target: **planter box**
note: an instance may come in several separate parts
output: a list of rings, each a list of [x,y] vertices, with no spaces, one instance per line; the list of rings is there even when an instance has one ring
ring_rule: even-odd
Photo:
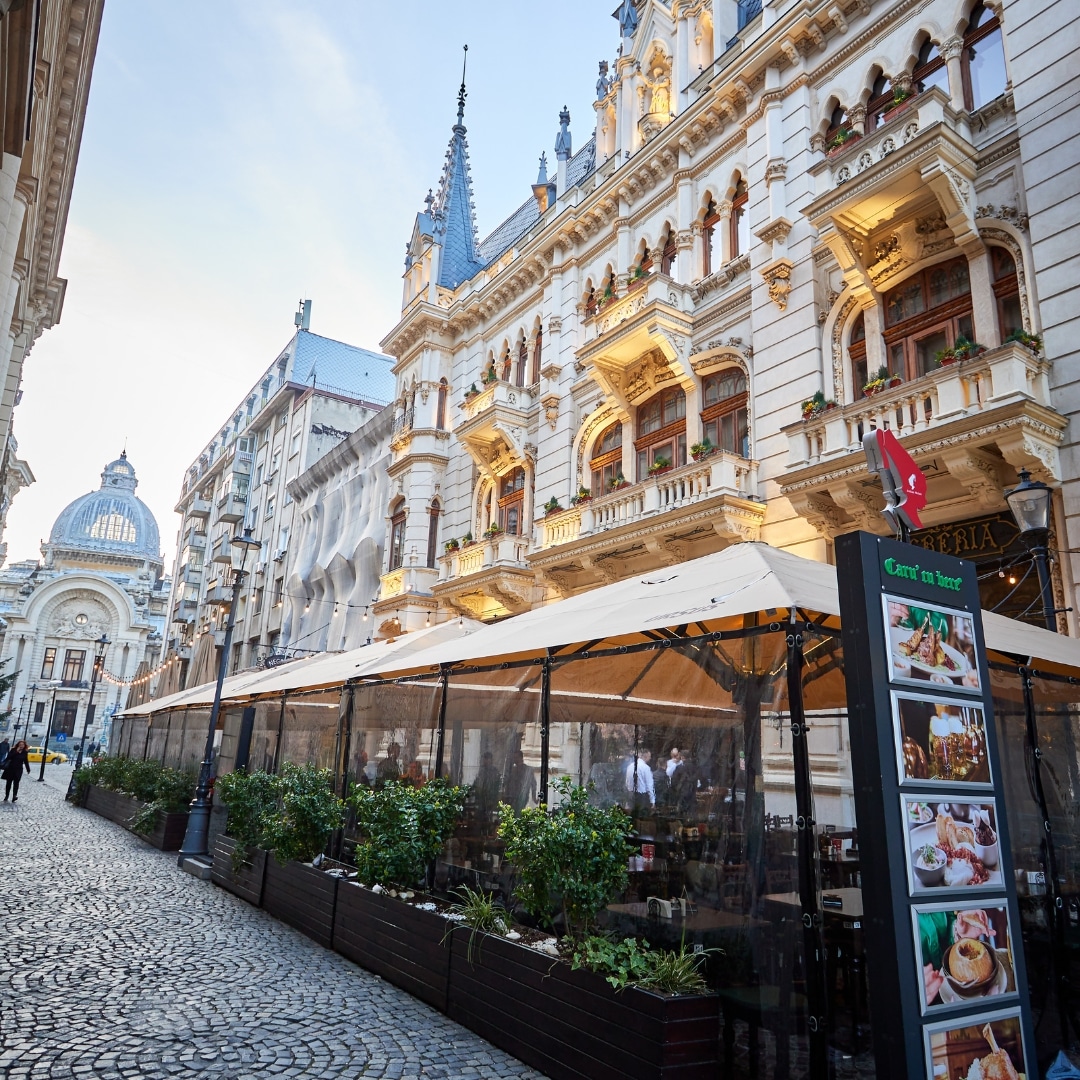
[[[268,859],[267,852],[262,849],[249,849],[247,863],[236,872],[233,866],[233,853],[238,845],[234,839],[222,834],[216,838],[213,848],[213,858],[211,878],[214,883],[255,906],[261,906],[266,866]]]
[[[271,854],[265,859],[265,871],[261,906],[268,912],[328,948],[332,947],[334,915],[338,879],[304,864],[291,862],[283,866]]]
[[[130,821],[145,804],[128,796],[92,785],[88,788],[85,805],[87,809],[130,830]],[[178,851],[183,842],[188,816],[187,812],[167,813],[159,811],[154,830],[149,834],[136,834],[158,849],[165,851]]]
[[[449,940],[442,942],[450,924],[440,915],[419,910],[398,899],[385,896],[348,882],[340,882],[333,928],[333,948],[339,953],[444,1013],[448,1011],[451,948]]]
[[[471,963],[467,955],[469,931],[458,928],[452,934],[450,983],[448,1016],[555,1080],[714,1080],[720,1069],[720,1008],[716,996],[668,997],[635,989],[616,993],[597,973],[575,970],[551,957],[491,935],[477,935]]]

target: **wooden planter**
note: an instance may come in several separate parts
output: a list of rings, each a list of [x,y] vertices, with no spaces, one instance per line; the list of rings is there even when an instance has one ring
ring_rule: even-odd
[[[713,1080],[720,1073],[719,1006],[716,996],[668,997],[631,988],[618,994],[597,973],[578,970],[536,951],[490,935],[477,935],[471,962],[468,957],[469,930],[460,928],[453,930],[448,1016],[555,1080]]]
[[[339,953],[444,1013],[448,1011],[451,948],[449,939],[443,943],[449,925],[444,918],[434,913],[422,911],[400,900],[383,895],[349,882],[339,884],[333,931],[333,948]]]
[[[129,796],[92,785],[88,788],[85,803],[85,808],[122,826],[130,831],[131,820],[146,804]],[[135,833],[160,851],[176,851],[181,847],[186,829],[188,816],[187,812],[166,813],[159,810],[154,830],[148,834]]]
[[[338,879],[304,864],[291,862],[283,866],[271,855],[266,855],[261,906],[271,914],[328,948],[332,947],[335,903],[338,889]]]
[[[213,846],[212,881],[226,890],[256,906],[261,906],[267,860],[267,851],[260,849],[249,849],[247,862],[238,870],[234,870],[233,855],[238,843],[232,838],[219,833]]]

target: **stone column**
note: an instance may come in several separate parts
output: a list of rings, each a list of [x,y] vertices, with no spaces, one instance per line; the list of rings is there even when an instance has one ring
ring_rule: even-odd
[[[965,109],[961,61],[963,42],[962,37],[956,36],[946,40],[940,47],[940,53],[945,58],[948,72],[949,81],[950,103],[953,109],[963,113]]]
[[[720,221],[715,227],[713,249],[714,260],[710,270],[714,273],[732,259],[731,231],[731,218],[733,207],[731,200],[723,200],[718,206]],[[719,259],[714,258],[719,252]]]
[[[989,348],[997,347],[1001,343],[997,317],[997,309],[992,284],[991,259],[984,245],[979,251],[969,248],[967,252],[972,303],[975,340]]]

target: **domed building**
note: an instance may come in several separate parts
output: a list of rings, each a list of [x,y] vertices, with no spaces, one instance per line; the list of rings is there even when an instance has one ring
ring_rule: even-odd
[[[89,735],[100,741],[140,664],[151,670],[159,663],[170,582],[165,576],[158,525],[150,509],[136,496],[137,476],[125,452],[103,469],[100,488],[76,498],[58,516],[42,549],[43,560],[18,562],[0,571],[0,615],[6,623],[0,655],[8,660],[4,670],[20,672],[14,687],[0,708],[11,713],[0,725],[1,736],[27,735],[31,742],[45,735],[52,717],[51,731],[71,739],[80,735],[89,697],[96,642],[103,634],[111,641],[95,694],[96,716]]]

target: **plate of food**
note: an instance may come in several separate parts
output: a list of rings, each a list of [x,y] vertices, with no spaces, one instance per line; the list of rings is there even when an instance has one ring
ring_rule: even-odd
[[[1007,1051],[998,1046],[991,1024],[985,1024],[981,1032],[992,1050],[988,1055],[974,1058],[963,1080],[1019,1080],[1024,1074],[1018,1072]]]
[[[895,626],[890,628],[891,642],[894,655],[904,658],[910,664],[912,669],[931,675],[943,676],[951,680],[963,678],[971,666],[967,657],[957,649],[943,640],[940,632],[933,628],[928,617],[923,624],[913,631],[905,627]]]
[[[912,871],[912,884],[916,891],[938,888],[959,888],[1002,885],[1001,870],[995,865],[989,867],[977,852],[975,828],[970,824],[956,821],[951,814],[938,813],[932,823],[914,826],[909,833],[909,848]]]
[[[915,801],[908,801],[906,805],[907,818],[909,827],[913,826],[926,824],[934,821],[935,815],[931,807],[927,802]]]
[[[943,981],[939,991],[941,1002],[945,1004],[960,1003],[975,999],[1000,995],[1011,991],[1007,950],[997,950],[978,939],[961,939],[948,949],[943,958],[942,971]]]

